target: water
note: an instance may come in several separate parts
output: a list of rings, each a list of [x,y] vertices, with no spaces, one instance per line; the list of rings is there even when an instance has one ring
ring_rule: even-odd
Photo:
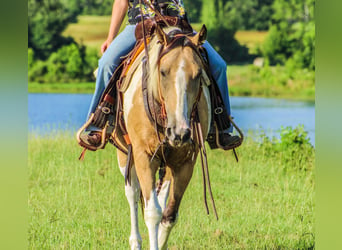
[[[285,127],[290,126],[295,127],[302,124],[309,135],[310,140],[313,145],[315,144],[315,108],[313,102],[291,101],[276,99],[245,97],[231,97],[232,113],[234,120],[244,132],[251,130],[256,132],[265,131],[267,135],[271,137],[279,135],[279,130],[281,126]],[[46,134],[56,129],[76,131],[85,121],[92,94],[28,94],[29,131],[33,131],[42,134]]]

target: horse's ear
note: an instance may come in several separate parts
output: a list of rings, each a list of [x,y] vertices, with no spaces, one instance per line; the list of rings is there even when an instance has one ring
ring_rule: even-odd
[[[168,38],[166,34],[159,25],[156,25],[156,34],[158,38],[158,40],[161,44],[166,45],[167,45],[168,41]]]
[[[207,29],[205,25],[203,24],[201,29],[200,32],[199,32],[191,39],[193,43],[197,46],[201,45],[205,42],[207,34]]]

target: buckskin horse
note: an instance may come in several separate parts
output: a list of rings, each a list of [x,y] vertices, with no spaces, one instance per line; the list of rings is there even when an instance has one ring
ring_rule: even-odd
[[[149,40],[148,53],[141,52],[138,57],[128,71],[124,86],[119,89],[122,94],[122,107],[124,122],[130,142],[132,162],[129,172],[129,178],[125,186],[125,193],[130,207],[131,221],[131,231],[129,242],[132,249],[140,249],[142,240],[138,228],[138,204],[141,198],[144,209],[144,218],[149,234],[150,249],[166,249],[169,235],[171,230],[177,222],[178,210],[184,193],[191,178],[196,159],[206,137],[209,129],[211,118],[211,111],[209,91],[207,87],[210,83],[199,48],[204,43],[206,36],[206,29],[204,25],[196,35],[183,34],[177,27],[157,28],[156,34]],[[130,156],[118,150],[118,160],[121,173],[127,176],[127,163]],[[158,171],[163,173],[157,182],[156,177]],[[150,109],[150,113],[146,110]]]

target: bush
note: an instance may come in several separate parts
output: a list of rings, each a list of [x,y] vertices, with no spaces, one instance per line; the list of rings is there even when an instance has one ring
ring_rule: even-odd
[[[298,68],[306,68],[310,70],[315,70],[315,61],[314,57],[315,51],[315,34],[314,11],[315,5],[314,0],[301,1],[297,0],[293,1],[277,0],[272,4],[275,12],[272,19],[272,24],[269,30],[269,33],[263,45],[263,55],[268,58],[271,64],[280,64],[284,65],[288,60],[292,60],[287,66]]]
[[[262,136],[260,146],[271,155],[279,155],[281,162],[288,163],[285,165],[291,167],[284,167],[285,171],[295,170],[304,171],[309,170],[302,166],[308,166],[306,163],[314,161],[314,149],[309,140],[307,131],[305,131],[303,125],[300,125],[295,128],[289,127],[281,127],[280,132],[280,139],[275,139],[271,140],[263,134]]]
[[[46,75],[47,71],[47,63],[43,61],[39,60],[36,61],[35,60],[31,67],[29,67],[28,72],[28,79],[30,82],[34,82],[32,81],[43,83],[41,82],[46,82],[44,76]]]
[[[32,48],[28,48],[28,68],[31,68],[33,66],[34,62],[34,52]]]
[[[32,62],[33,58],[32,52],[29,48],[29,58],[31,58],[29,64],[29,81],[44,82],[69,82],[92,81],[93,77],[92,71],[96,68],[98,59],[97,53],[93,50],[87,51],[85,47],[74,43],[69,45],[64,46],[56,52],[52,53],[46,61],[40,61]]]
[[[245,46],[240,45],[238,41],[234,37],[235,31],[224,27],[220,25],[208,30],[208,40],[215,49],[228,63],[235,62],[241,62],[245,61],[249,59],[248,48]]]
[[[68,7],[67,1],[57,0],[53,1],[43,0],[28,0],[28,47],[34,50],[36,59],[46,60],[50,54],[65,45],[72,43],[73,39],[69,37],[67,38],[62,36],[62,33],[70,22],[75,22],[77,14]]]

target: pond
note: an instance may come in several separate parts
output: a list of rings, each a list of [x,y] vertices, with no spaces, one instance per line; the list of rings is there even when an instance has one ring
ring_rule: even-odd
[[[302,124],[309,135],[310,141],[314,146],[315,142],[315,106],[313,102],[291,101],[279,99],[244,97],[231,97],[231,105],[233,119],[241,129],[246,133],[249,131],[257,132],[265,132],[267,136],[271,137],[275,136],[278,137],[281,126],[285,127],[290,126],[295,127]],[[45,134],[49,133],[54,130],[68,130],[75,131],[82,126],[85,121],[89,104],[92,96],[91,94],[28,94],[28,101],[29,131],[34,133]]]

